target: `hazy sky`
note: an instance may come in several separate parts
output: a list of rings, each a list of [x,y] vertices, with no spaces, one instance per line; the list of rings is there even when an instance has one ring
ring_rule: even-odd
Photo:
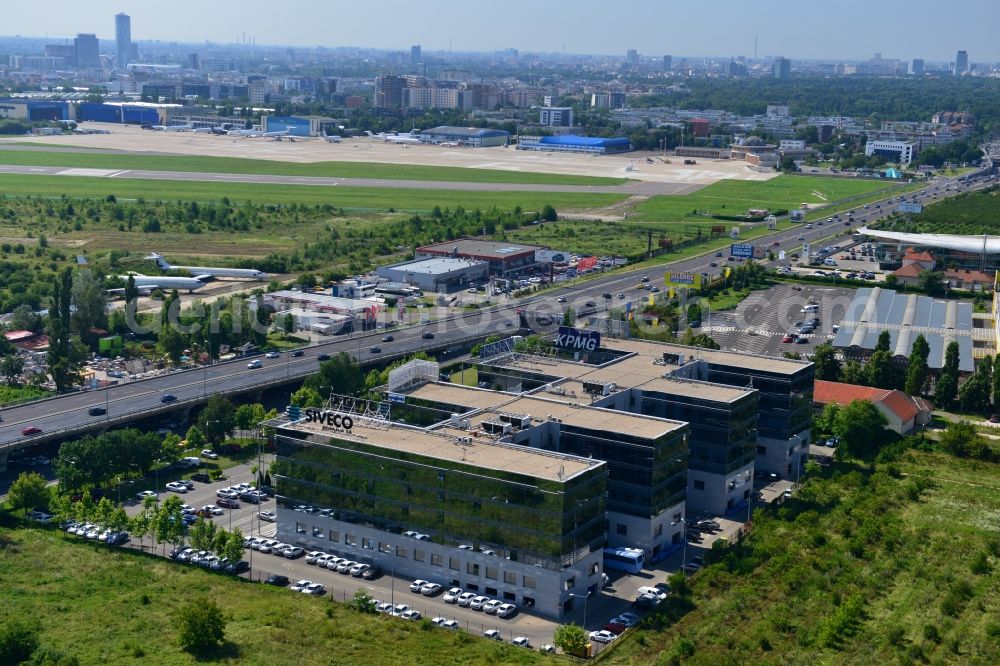
[[[1000,0],[835,0],[831,2],[803,2],[792,0],[513,0],[486,3],[481,0],[375,0],[371,2],[323,0],[243,0],[235,3],[177,0],[156,3],[149,0],[18,0],[13,11],[6,11],[0,31],[6,35],[70,37],[79,32],[94,32],[103,40],[114,37],[114,14],[122,10],[131,15],[134,40],[232,43],[244,32],[259,44],[343,46],[408,49],[411,44],[421,44],[425,50],[448,50],[449,40],[454,51],[490,51],[510,47],[523,51],[618,54],[635,47],[642,55],[753,55],[755,35],[759,37],[758,56],[784,55],[793,58],[861,59],[880,51],[886,58],[952,61],[958,49],[968,50],[971,62],[1000,62],[1000,41],[995,38],[1000,22]]]

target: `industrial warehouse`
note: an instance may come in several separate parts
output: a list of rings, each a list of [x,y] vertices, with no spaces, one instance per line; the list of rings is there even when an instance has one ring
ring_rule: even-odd
[[[555,619],[572,610],[575,599],[600,591],[603,547],[637,547],[655,562],[683,547],[687,511],[742,516],[752,500],[753,476],[758,469],[794,480],[808,457],[813,378],[812,363],[646,342],[614,340],[601,345],[596,333],[567,328],[558,337],[565,350],[545,353],[518,350],[518,336],[484,346],[476,363],[482,389],[439,381],[437,363],[416,360],[390,372],[385,403],[333,396],[324,410],[291,411],[277,424],[278,534],[285,541],[390,568],[400,575],[436,580],[526,607]],[[596,342],[573,352],[576,337]],[[339,427],[319,415],[341,415]]]

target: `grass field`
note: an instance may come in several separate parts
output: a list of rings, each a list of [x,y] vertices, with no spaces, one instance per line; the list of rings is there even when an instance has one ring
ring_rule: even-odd
[[[431,190],[387,188],[336,187],[157,180],[116,180],[108,178],[5,174],[0,193],[9,196],[21,196],[101,198],[113,193],[119,199],[142,198],[153,200],[216,201],[226,196],[233,202],[251,201],[272,204],[328,204],[348,210],[387,210],[430,211],[436,206],[454,208],[460,206],[468,209],[497,207],[508,210],[518,206],[525,210],[537,210],[547,204],[557,208],[607,206],[622,200],[625,196],[612,194],[587,194],[548,192],[479,192],[455,190]]]
[[[638,205],[635,214],[637,220],[649,222],[679,222],[713,224],[727,224],[722,221],[712,220],[711,215],[743,215],[749,207],[773,210],[791,210],[799,208],[800,204],[823,205],[843,198],[866,195],[891,187],[891,183],[880,181],[840,178],[809,177],[784,175],[777,178],[762,182],[727,180],[717,182],[689,195],[681,196],[656,196]]]
[[[4,604],[0,610],[0,621],[16,617],[39,626],[41,644],[77,658],[80,664],[190,664],[202,662],[179,650],[173,617],[180,607],[195,598],[209,598],[221,606],[227,619],[226,644],[212,662],[227,664],[293,665],[330,664],[516,664],[553,663],[553,659],[514,646],[502,645],[464,633],[423,627],[421,623],[380,616],[364,616],[332,601],[238,580],[149,556],[65,538],[57,531],[30,529],[0,530],[0,577],[3,581]]]
[[[910,449],[895,461],[876,464],[839,463],[809,482],[785,505],[754,516],[754,530],[745,543],[710,559],[713,563],[694,578],[690,601],[671,600],[656,624],[625,638],[607,662],[617,664],[992,664],[1000,662],[1000,577],[1000,466]]]
[[[28,151],[0,150],[0,165],[58,166],[123,170],[146,170],[191,172],[336,177],[494,183],[582,185],[615,185],[625,183],[626,179],[509,171],[488,169],[335,161],[304,164],[278,161],[199,156],[146,155],[121,152],[120,154],[35,150]]]

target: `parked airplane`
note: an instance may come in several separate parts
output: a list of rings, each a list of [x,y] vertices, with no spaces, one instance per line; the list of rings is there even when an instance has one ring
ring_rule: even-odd
[[[200,127],[202,128],[196,128],[192,131],[197,134],[198,133],[206,134],[210,133],[214,133],[214,128],[204,127]]]
[[[190,131],[192,130],[192,126],[189,124],[184,124],[182,125],[168,125],[163,128],[167,131],[179,132]]]
[[[176,266],[168,263],[163,256],[156,253],[152,253],[145,258],[155,261],[162,270],[173,270],[186,271],[199,280],[222,277],[241,278],[248,278],[262,281],[267,279],[267,273],[256,269],[246,269],[214,267]]]
[[[191,292],[205,286],[204,282],[196,278],[164,276],[149,276],[137,274],[118,276],[126,282],[131,276],[134,280],[136,286],[140,293],[148,293],[156,289],[170,290],[175,289]],[[108,289],[109,293],[124,294],[124,288],[118,289]]]
[[[328,135],[324,129],[322,136],[325,141],[331,143],[340,143],[342,138],[338,135]]]

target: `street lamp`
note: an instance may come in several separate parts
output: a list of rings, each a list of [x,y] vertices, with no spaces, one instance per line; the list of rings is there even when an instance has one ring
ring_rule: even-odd
[[[391,598],[390,602],[394,609],[395,606],[394,601],[395,575],[395,546],[391,544],[387,544],[388,553],[391,559],[391,574],[390,578],[391,592]]]
[[[570,593],[567,595],[574,598],[584,598],[584,606],[583,623],[583,627],[586,628],[587,622],[587,602],[591,593],[589,589],[586,595],[581,595]]]
[[[685,518],[681,517],[679,521],[672,522],[671,525],[675,525],[679,523],[678,522],[684,525],[683,533],[682,558],[682,571],[684,565],[686,562],[686,545],[688,541],[686,531],[688,523]]]

